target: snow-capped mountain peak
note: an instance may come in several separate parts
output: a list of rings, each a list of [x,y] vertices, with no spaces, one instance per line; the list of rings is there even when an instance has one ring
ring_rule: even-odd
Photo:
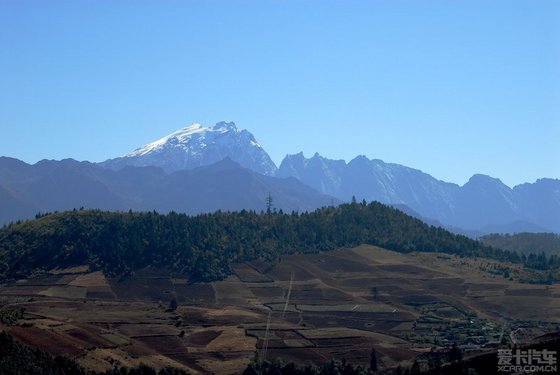
[[[104,166],[113,169],[120,169],[127,165],[134,166],[158,166],[169,172],[212,164],[228,157],[245,167],[260,173],[268,175],[275,175],[277,168],[268,155],[248,131],[238,129],[234,122],[220,122],[215,125],[206,127],[196,123],[178,130],[151,143],[147,144],[120,158],[109,160],[103,163]]]

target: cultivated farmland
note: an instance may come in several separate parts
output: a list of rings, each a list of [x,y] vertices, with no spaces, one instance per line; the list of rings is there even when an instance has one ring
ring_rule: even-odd
[[[367,365],[372,347],[377,351],[381,368],[409,364],[416,356],[433,348],[444,348],[456,343],[466,351],[480,353],[508,340],[520,343],[556,329],[560,324],[560,286],[522,283],[528,276],[520,266],[479,258],[463,258],[435,253],[402,254],[371,246],[361,246],[323,253],[290,255],[273,264],[263,260],[233,265],[234,275],[220,282],[191,284],[188,280],[160,269],[146,268],[125,279],[107,278],[100,272],[90,272],[85,267],[52,272],[0,286],[0,312],[7,317],[0,327],[24,342],[58,354],[67,354],[88,368],[103,370],[122,365],[133,366],[144,363],[157,368],[172,366],[203,374],[241,372],[258,352],[268,359],[281,358],[286,361],[325,363],[333,357]],[[510,277],[504,277],[501,270],[508,267]],[[49,344],[57,341],[56,348]]]

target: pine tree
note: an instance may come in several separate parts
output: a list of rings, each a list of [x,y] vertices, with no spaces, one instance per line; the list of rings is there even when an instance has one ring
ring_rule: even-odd
[[[272,197],[270,193],[270,191],[266,199],[266,212],[269,216],[272,213],[273,201]]]

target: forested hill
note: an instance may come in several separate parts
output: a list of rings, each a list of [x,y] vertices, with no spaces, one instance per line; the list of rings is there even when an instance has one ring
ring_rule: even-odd
[[[480,237],[480,240],[487,245],[511,251],[515,251],[527,255],[532,254],[560,255],[560,235],[555,233],[518,233],[514,234],[491,234]]]
[[[436,251],[469,256],[484,256],[502,260],[521,261],[518,254],[495,249],[463,236],[453,234],[443,229],[430,226],[396,209],[374,202],[370,204],[356,202],[335,207],[326,207],[310,213],[285,214],[281,212],[257,213],[251,211],[231,212],[219,212],[194,216],[172,213],[165,215],[154,213],[120,213],[84,210],[50,214],[31,221],[10,225],[0,231],[0,278],[4,280],[22,278],[38,272],[86,264],[93,270],[100,269],[111,276],[126,276],[135,270],[149,265],[166,268],[193,281],[219,280],[230,274],[230,263],[259,258],[276,260],[283,254],[322,251],[362,244],[370,244],[401,252],[421,251],[426,252]]]

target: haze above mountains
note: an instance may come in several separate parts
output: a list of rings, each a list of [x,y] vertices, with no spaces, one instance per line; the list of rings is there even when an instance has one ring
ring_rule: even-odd
[[[359,155],[349,162],[327,159],[317,153],[309,159],[302,154],[287,155],[278,168],[249,131],[238,129],[234,123],[221,122],[212,127],[193,124],[123,156],[97,164],[71,160],[43,161],[30,165],[18,160],[5,157],[0,158],[0,223],[31,217],[40,212],[86,207],[113,210],[148,210],[185,212],[193,214],[218,210],[265,209],[265,200],[270,192],[276,209],[303,211],[352,199],[377,200],[397,207],[432,224],[445,226],[456,231],[474,235],[492,232],[560,232],[560,180],[544,178],[510,188],[498,179],[483,175],[475,175],[463,186],[438,180],[419,170]]]

